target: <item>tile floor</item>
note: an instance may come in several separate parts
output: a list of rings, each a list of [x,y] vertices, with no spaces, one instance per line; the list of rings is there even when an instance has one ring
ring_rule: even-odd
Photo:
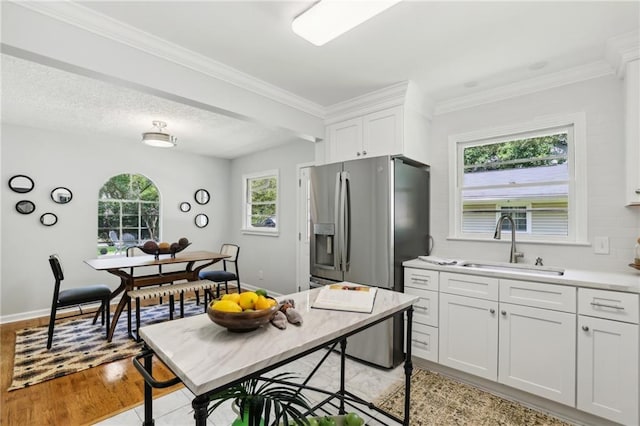
[[[404,372],[402,365],[392,370],[378,369],[347,359],[345,371],[346,389],[367,400],[372,401],[382,395],[387,388],[403,380]],[[191,402],[194,396],[187,388],[180,390],[154,400],[153,406],[155,425],[160,426],[189,425],[194,423]],[[338,389],[339,384],[340,359],[338,354],[332,353],[310,381],[309,385],[323,389]],[[318,351],[273,371],[273,375],[285,371],[297,373],[304,378],[311,372],[325,352]],[[144,417],[144,406],[140,405],[132,409],[98,423],[99,426],[140,426]],[[209,416],[208,424],[214,426],[228,426],[232,424],[236,417],[229,403],[220,407]],[[396,426],[399,424],[385,418],[385,424],[367,417],[366,410],[364,416],[367,425],[373,426],[384,425]],[[316,402],[324,397],[320,392],[304,392],[312,402]]]

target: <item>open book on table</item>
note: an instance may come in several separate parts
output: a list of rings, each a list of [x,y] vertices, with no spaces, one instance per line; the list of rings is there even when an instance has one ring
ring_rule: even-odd
[[[339,283],[326,285],[320,290],[316,299],[311,305],[312,308],[371,313],[375,299],[377,288],[348,282],[341,282]]]

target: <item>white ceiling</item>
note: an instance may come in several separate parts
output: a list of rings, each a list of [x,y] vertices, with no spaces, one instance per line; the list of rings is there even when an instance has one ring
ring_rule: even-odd
[[[296,140],[290,132],[211,112],[130,89],[2,54],[2,122],[85,135],[97,133],[133,141],[141,141],[141,132],[152,131],[152,120],[165,121],[168,125],[165,131],[177,137],[178,149],[187,152],[224,158],[234,158]]]
[[[296,36],[290,29],[291,20],[314,2],[307,1],[174,1],[82,2],[83,6],[253,76],[324,107],[406,80],[414,80],[429,100],[435,103],[603,60],[607,39],[640,28],[640,1],[592,1],[508,1],[410,1],[406,0],[320,48]],[[139,124],[162,118],[169,123],[168,129],[179,137],[180,149],[228,158],[293,140],[293,136],[282,130],[265,128],[108,84],[3,56],[3,122],[30,121],[31,125],[110,132],[125,137],[145,131]]]

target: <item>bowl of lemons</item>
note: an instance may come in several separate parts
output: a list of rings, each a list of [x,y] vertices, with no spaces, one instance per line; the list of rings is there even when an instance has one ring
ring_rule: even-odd
[[[274,299],[268,296],[265,290],[260,289],[255,291],[245,291],[241,293],[231,293],[223,295],[220,299],[215,299],[208,305],[207,310],[208,317],[215,323],[226,328],[232,332],[247,332],[255,330],[263,325],[268,323],[279,308],[278,302]]]

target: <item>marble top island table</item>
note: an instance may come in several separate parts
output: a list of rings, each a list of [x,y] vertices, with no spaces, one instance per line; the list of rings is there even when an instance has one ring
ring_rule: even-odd
[[[171,283],[178,280],[197,281],[199,271],[229,256],[224,254],[206,251],[194,251],[192,252],[181,252],[172,257],[168,254],[162,255],[157,259],[152,255],[148,255],[128,257],[116,256],[85,260],[88,265],[97,270],[104,270],[119,277],[121,281],[120,285],[111,293],[111,300],[122,292],[123,294],[115,310],[108,336],[108,341],[111,342],[117,323],[122,311],[129,301],[128,291],[147,286]],[[135,270],[144,267],[157,267],[157,272],[147,275],[135,275]],[[176,265],[183,266],[181,270],[167,271],[163,272],[162,267],[166,265]]]
[[[142,425],[149,426],[153,425],[152,404],[152,387],[168,387],[180,381],[196,396],[192,403],[196,425],[205,426],[210,395],[252,377],[256,377],[315,351],[340,342],[341,350],[341,369],[340,390],[335,393],[343,397],[339,408],[344,411],[344,398],[348,394],[344,386],[344,370],[346,338],[404,311],[407,312],[406,340],[411,341],[413,304],[419,297],[379,288],[377,293],[373,310],[371,314],[309,308],[310,302],[314,301],[319,289],[315,289],[280,297],[277,299],[294,299],[296,308],[303,317],[303,326],[290,325],[283,331],[269,324],[249,333],[233,333],[215,324],[204,314],[182,319],[141,327],[140,334],[145,343],[144,351],[134,359],[134,363],[145,379],[145,419]],[[410,377],[412,372],[411,345],[407,345],[407,354],[405,362],[405,408],[403,424],[409,425]],[[162,361],[176,376],[173,380],[161,383],[154,380],[151,368],[153,355]],[[144,367],[140,362],[144,358]]]

